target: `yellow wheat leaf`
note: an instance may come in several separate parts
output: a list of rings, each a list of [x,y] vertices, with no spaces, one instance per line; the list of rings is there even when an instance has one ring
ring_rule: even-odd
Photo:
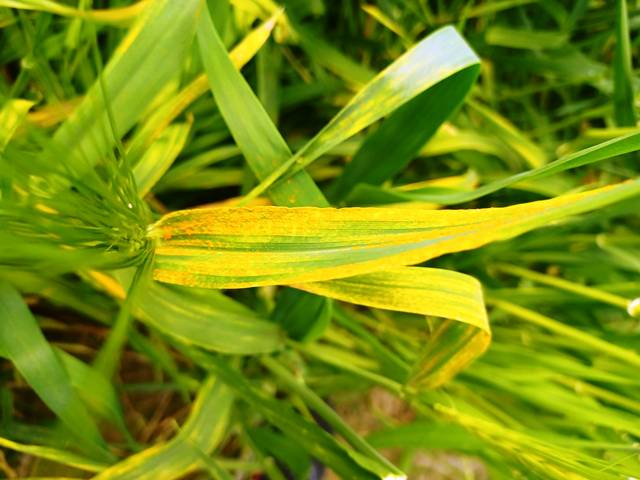
[[[490,242],[507,239],[561,218],[595,209],[640,193],[640,179],[586,192],[502,208],[447,210],[392,208],[333,208],[260,206],[249,208],[220,207],[178,211],[167,215],[149,228],[148,236],[155,244],[154,278],[163,282],[210,288],[236,288],[266,285],[292,285],[306,291],[365,306],[448,318],[430,337],[420,353],[407,382],[410,387],[436,387],[443,384],[487,349],[491,335],[479,283],[468,275],[437,269],[408,267],[443,254],[477,248]]]
[[[440,317],[452,320],[442,323],[423,347],[418,360],[415,364],[408,382],[411,386],[432,388],[443,384],[486,350],[492,339],[480,283],[473,277],[458,272],[441,269],[413,267],[400,267],[387,270],[335,280],[294,285],[297,288],[343,301],[371,307]]]
[[[638,193],[640,189],[640,179],[583,193],[566,195],[551,199],[501,208],[454,210],[410,210],[399,208],[291,208],[270,206],[246,208],[214,208],[177,211],[167,215],[150,227],[148,235],[155,243],[155,278],[163,282],[211,288],[232,288],[312,282],[341,278],[420,263],[443,254],[476,248],[494,241],[507,239],[560,218],[594,209]]]

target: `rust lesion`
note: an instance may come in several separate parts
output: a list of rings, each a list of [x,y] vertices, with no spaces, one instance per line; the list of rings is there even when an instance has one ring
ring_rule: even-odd
[[[162,239],[165,241],[170,241],[173,236],[171,229],[163,229],[162,235]]]

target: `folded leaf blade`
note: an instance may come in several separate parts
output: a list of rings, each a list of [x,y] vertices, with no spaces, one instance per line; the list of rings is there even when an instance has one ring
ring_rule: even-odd
[[[300,289],[339,300],[372,307],[439,317],[452,320],[443,322],[429,338],[421,351],[408,380],[410,385],[420,388],[432,388],[442,385],[485,351],[492,339],[480,283],[471,276],[443,269],[412,267],[401,267],[382,271],[340,279],[295,285]]]

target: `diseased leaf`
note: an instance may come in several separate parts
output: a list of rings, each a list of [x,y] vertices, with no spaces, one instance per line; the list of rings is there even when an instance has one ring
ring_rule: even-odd
[[[442,385],[486,350],[490,343],[491,335],[480,283],[471,276],[448,270],[413,267],[402,267],[368,274],[329,281],[300,284],[295,287],[320,295],[365,306],[446,318],[456,321],[443,323],[429,339],[419,355],[419,361],[414,365],[412,374],[407,380],[412,386],[432,388]],[[456,323],[461,322],[467,325],[461,326]],[[457,338],[459,342],[452,342],[453,338]]]
[[[379,74],[354,96],[348,104],[319,132],[293,156],[272,172],[248,196],[252,197],[265,190],[286,173],[284,179],[307,166],[329,150],[362,130],[376,121],[396,111],[371,139],[370,143],[363,146],[362,161],[356,156],[357,165],[344,171],[347,178],[345,186],[338,187],[340,193],[345,192],[363,175],[372,175],[372,181],[379,182],[396,172],[416,153],[461,102],[476,77],[479,59],[452,27],[444,27],[419,42]],[[390,154],[397,157],[387,164],[375,161],[380,148],[393,148],[388,145],[390,137],[404,129],[409,120],[429,109],[430,120],[425,120],[424,130],[417,133],[404,133],[402,138],[397,141]],[[453,93],[448,102],[439,103],[443,90],[450,89]],[[431,87],[435,87],[434,97],[427,93]]]
[[[150,0],[141,0],[132,5],[126,7],[92,10],[79,9],[68,6],[61,3],[49,0],[0,0],[0,6],[29,10],[36,10],[59,15],[79,18],[99,23],[117,26],[123,26],[127,25],[144,11],[151,2]]]
[[[0,111],[0,152],[5,148],[17,130],[25,120],[29,111],[33,105],[33,102],[21,99],[13,99],[6,102]]]
[[[332,187],[330,196],[335,200],[343,200],[356,183],[380,184],[402,170],[461,104],[474,82],[479,72],[479,60],[453,28],[439,30],[425,39],[412,50],[399,59],[367,87],[370,96],[359,104],[354,100],[353,110],[360,113],[367,112],[369,103],[380,108],[386,107],[393,90],[406,91],[409,84],[414,88],[420,86],[424,90],[408,102],[390,106],[389,111],[394,111],[373,133],[368,136]],[[375,81],[390,83],[385,87],[377,87]],[[358,123],[362,119],[356,118],[349,122]]]
[[[563,217],[592,210],[640,194],[640,180],[635,180],[582,193],[502,208],[428,211],[385,208],[349,208],[345,209],[260,207],[250,208],[215,208],[178,211],[167,215],[149,229],[149,234],[156,245],[154,278],[164,282],[211,288],[236,288],[261,285],[276,285],[335,279],[422,262],[440,255],[471,249],[495,241],[510,238]]]
[[[98,472],[109,465],[104,463],[72,453],[66,450],[61,450],[49,447],[34,445],[28,445],[0,437],[0,445],[4,448],[12,450],[48,460],[65,465],[90,472]]]

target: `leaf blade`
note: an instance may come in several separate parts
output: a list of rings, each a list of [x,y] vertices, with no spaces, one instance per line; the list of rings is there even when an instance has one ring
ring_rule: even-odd
[[[347,209],[259,207],[251,208],[216,208],[179,211],[166,216],[149,229],[149,234],[156,243],[154,278],[161,281],[210,288],[234,288],[307,282],[346,277],[404,265],[419,263],[443,254],[475,248],[493,241],[509,238],[556,219],[594,209],[640,193],[640,179],[583,193],[496,209],[431,211],[390,208],[351,208]]]
[[[65,425],[89,452],[102,460],[111,458],[97,426],[72,387],[67,373],[55,352],[47,342],[35,320],[18,293],[8,282],[1,280],[0,285],[0,339],[0,345],[4,355],[12,361],[17,369],[52,411],[56,413]]]
[[[458,272],[440,269],[420,267],[402,267],[330,281],[298,284],[296,288],[343,301],[371,307],[445,318],[454,322],[443,322],[423,347],[406,383],[417,388],[435,388],[447,382],[487,349],[491,340],[491,333],[484,303],[481,285],[475,278]]]

